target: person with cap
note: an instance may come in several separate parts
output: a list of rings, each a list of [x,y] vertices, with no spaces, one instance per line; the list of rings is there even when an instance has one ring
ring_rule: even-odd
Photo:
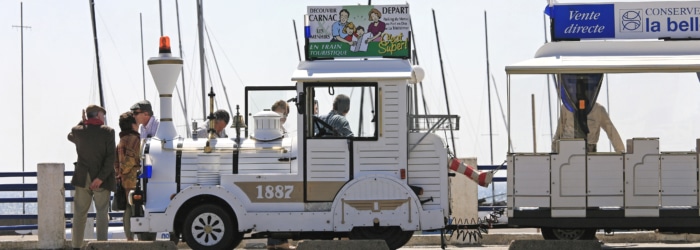
[[[110,201],[111,191],[116,191],[116,183],[113,165],[115,160],[115,132],[111,127],[104,125],[106,110],[98,105],[90,105],[83,112],[83,120],[77,125],[73,127],[67,137],[75,145],[78,158],[75,167],[71,183],[75,187],[74,202],[74,212],[72,232],[72,247],[75,249],[82,248],[87,216],[91,203],[94,199],[96,211],[97,235],[97,241],[106,241],[108,234],[108,212]]]
[[[216,111],[215,110],[214,114],[214,128],[215,134],[214,132],[216,138],[228,138],[225,129],[230,119],[229,113],[226,110],[220,109]],[[197,138],[207,138],[209,133],[209,122],[205,122],[204,126],[197,128]]]
[[[141,139],[149,138],[155,136],[157,129],[158,129],[159,121],[154,115],[151,104],[148,100],[142,100],[131,106],[130,110],[132,111],[137,122],[141,126],[139,130]]]
[[[616,153],[621,153],[625,151],[625,147],[619,134],[612,122],[605,108],[596,102],[587,117],[587,125],[590,131],[587,136],[587,152],[597,152],[597,144],[599,140],[600,132],[601,128],[605,131]],[[562,104],[560,117],[557,125],[557,129],[552,142],[552,148],[554,152],[556,148],[555,142],[560,139],[565,138],[574,138],[575,131],[574,124],[574,114],[563,105]]]

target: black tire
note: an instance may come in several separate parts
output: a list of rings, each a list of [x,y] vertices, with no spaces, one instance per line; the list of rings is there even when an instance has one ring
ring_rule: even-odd
[[[411,238],[414,232],[412,231],[404,231],[399,227],[394,226],[392,227],[357,227],[353,228],[349,235],[349,239],[357,239],[361,240],[372,239],[381,239],[385,241],[390,249],[394,250],[399,248],[406,244]]]
[[[243,233],[238,232],[237,224],[226,211],[217,205],[209,204],[203,204],[195,208],[187,215],[183,229],[183,234],[184,240],[191,249],[232,249],[238,245],[242,240]]]
[[[171,232],[169,233],[169,237],[170,241],[174,242],[176,245],[180,242],[180,238],[181,234],[179,231],[174,231],[176,232]]]
[[[572,229],[550,228],[541,228],[542,237],[546,240],[592,240],[596,239],[595,237],[596,229]]]

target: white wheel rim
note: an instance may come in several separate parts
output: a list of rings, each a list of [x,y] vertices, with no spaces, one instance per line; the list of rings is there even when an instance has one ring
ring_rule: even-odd
[[[217,244],[223,240],[223,236],[225,232],[225,228],[223,220],[217,215],[213,213],[202,213],[196,217],[192,223],[191,228],[191,237],[199,244],[205,246],[211,246]]]

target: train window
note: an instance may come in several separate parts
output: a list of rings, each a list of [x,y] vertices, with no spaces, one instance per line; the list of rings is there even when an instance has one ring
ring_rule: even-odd
[[[305,90],[309,104],[307,110],[311,111],[312,115],[306,115],[307,132],[305,137],[309,138],[353,138],[353,140],[376,140],[377,122],[376,124],[377,104],[377,83],[307,83]]]
[[[254,120],[255,115],[265,111],[273,111],[272,108],[275,103],[281,101],[286,103],[289,108],[289,111],[282,126],[287,133],[296,133],[297,129],[297,109],[293,99],[296,95],[296,89],[292,86],[286,87],[274,87],[268,86],[262,87],[254,86],[246,87],[246,106],[241,108],[241,113],[244,114],[247,127],[245,137],[249,136],[249,132],[253,132]]]

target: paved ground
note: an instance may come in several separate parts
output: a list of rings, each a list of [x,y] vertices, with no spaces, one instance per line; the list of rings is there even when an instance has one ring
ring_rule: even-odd
[[[660,234],[652,232],[625,232],[623,233],[617,233],[613,236],[598,234],[597,237],[603,244],[601,249],[643,249],[647,250],[658,249],[700,249],[700,235],[694,234]],[[492,229],[478,241],[461,240],[454,236],[447,241],[447,249],[486,249],[490,250],[501,249],[508,249],[509,243],[513,240],[541,240],[542,238],[537,229],[504,229]],[[0,236],[0,249],[36,249],[38,239],[38,235],[19,235],[15,236]],[[440,249],[440,239],[439,235],[421,235],[417,234],[401,249],[406,250]],[[261,239],[246,240],[236,249],[265,249],[265,240]],[[186,244],[180,243],[177,249],[189,249]],[[292,242],[293,246],[297,242]]]

